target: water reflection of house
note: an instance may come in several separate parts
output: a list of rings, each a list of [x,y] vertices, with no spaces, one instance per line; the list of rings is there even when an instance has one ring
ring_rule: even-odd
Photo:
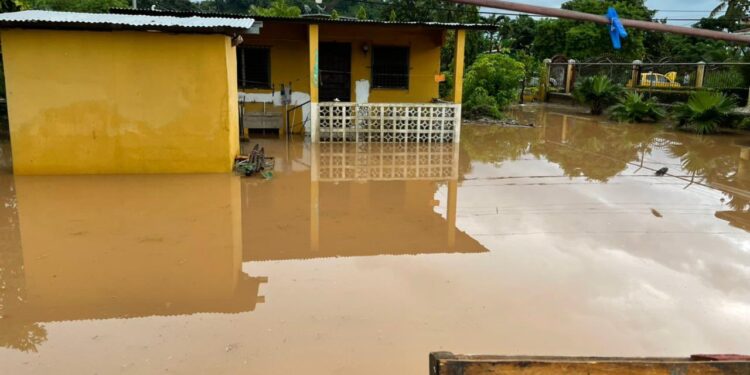
[[[264,300],[259,294],[259,285],[267,280],[262,277],[251,277],[242,271],[242,242],[240,228],[239,179],[226,175],[195,175],[191,176],[126,176],[17,177],[15,182],[18,207],[19,235],[12,244],[4,243],[2,282],[16,287],[3,290],[3,309],[0,330],[4,333],[38,329],[38,323],[73,320],[125,318],[201,313],[235,313],[251,311]],[[1,337],[1,345],[23,348],[18,342],[24,334]]]
[[[322,144],[311,146],[310,150],[297,149],[297,155],[288,155],[292,158],[303,158],[302,152],[309,151],[310,167],[293,170],[279,166],[273,181],[262,185],[248,180],[243,190],[243,205],[246,209],[243,221],[246,253],[244,259],[249,261],[359,256],[463,252],[469,254],[489,251],[468,235],[455,227],[457,195],[457,148],[450,144],[415,145],[363,144]]]

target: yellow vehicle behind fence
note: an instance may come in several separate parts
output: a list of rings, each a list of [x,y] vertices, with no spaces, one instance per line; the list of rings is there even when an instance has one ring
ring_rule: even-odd
[[[663,74],[650,72],[648,73],[641,73],[640,81],[637,87],[667,87],[674,88],[681,87],[680,83],[676,82],[677,76],[677,72],[670,72]],[[633,87],[632,79],[627,82],[627,87]]]

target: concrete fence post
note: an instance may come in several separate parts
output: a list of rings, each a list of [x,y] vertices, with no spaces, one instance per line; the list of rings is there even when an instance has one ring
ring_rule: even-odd
[[[703,88],[705,73],[705,66],[706,62],[700,61],[697,65],[696,77],[695,82],[695,88],[698,89]]]
[[[629,87],[635,88],[639,86],[640,82],[642,66],[642,61],[638,60],[634,60],[633,62],[631,74],[631,78],[630,82]]]
[[[571,93],[573,88],[573,77],[574,69],[576,61],[574,59],[570,59],[568,62],[567,68],[566,72],[565,93]]]
[[[548,58],[543,60],[544,65],[540,79],[539,85],[538,96],[538,100],[543,102],[546,101],[546,95],[549,90],[549,86],[551,71],[551,64],[552,60]]]

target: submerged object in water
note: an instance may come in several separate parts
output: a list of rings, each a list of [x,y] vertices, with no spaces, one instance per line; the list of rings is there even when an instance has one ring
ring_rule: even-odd
[[[274,164],[274,158],[265,156],[265,150],[256,143],[249,156],[240,156],[236,159],[235,166],[235,170],[239,173],[245,176],[251,176],[256,173],[261,173],[264,178],[268,179],[272,178],[272,173],[269,171],[273,170]]]

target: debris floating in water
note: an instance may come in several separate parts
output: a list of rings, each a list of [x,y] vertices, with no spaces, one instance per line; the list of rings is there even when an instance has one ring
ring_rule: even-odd
[[[505,118],[497,119],[486,117],[475,118],[477,119],[468,120],[467,123],[482,125],[489,125],[505,127],[519,127],[524,128],[531,127],[535,127],[535,124],[532,122],[521,122],[517,120],[510,118]]]
[[[259,173],[266,179],[272,178],[272,171],[274,167],[274,157],[265,157],[265,149],[256,144],[253,148],[249,156],[240,155],[235,160],[235,171],[245,176],[251,176],[254,174]]]

